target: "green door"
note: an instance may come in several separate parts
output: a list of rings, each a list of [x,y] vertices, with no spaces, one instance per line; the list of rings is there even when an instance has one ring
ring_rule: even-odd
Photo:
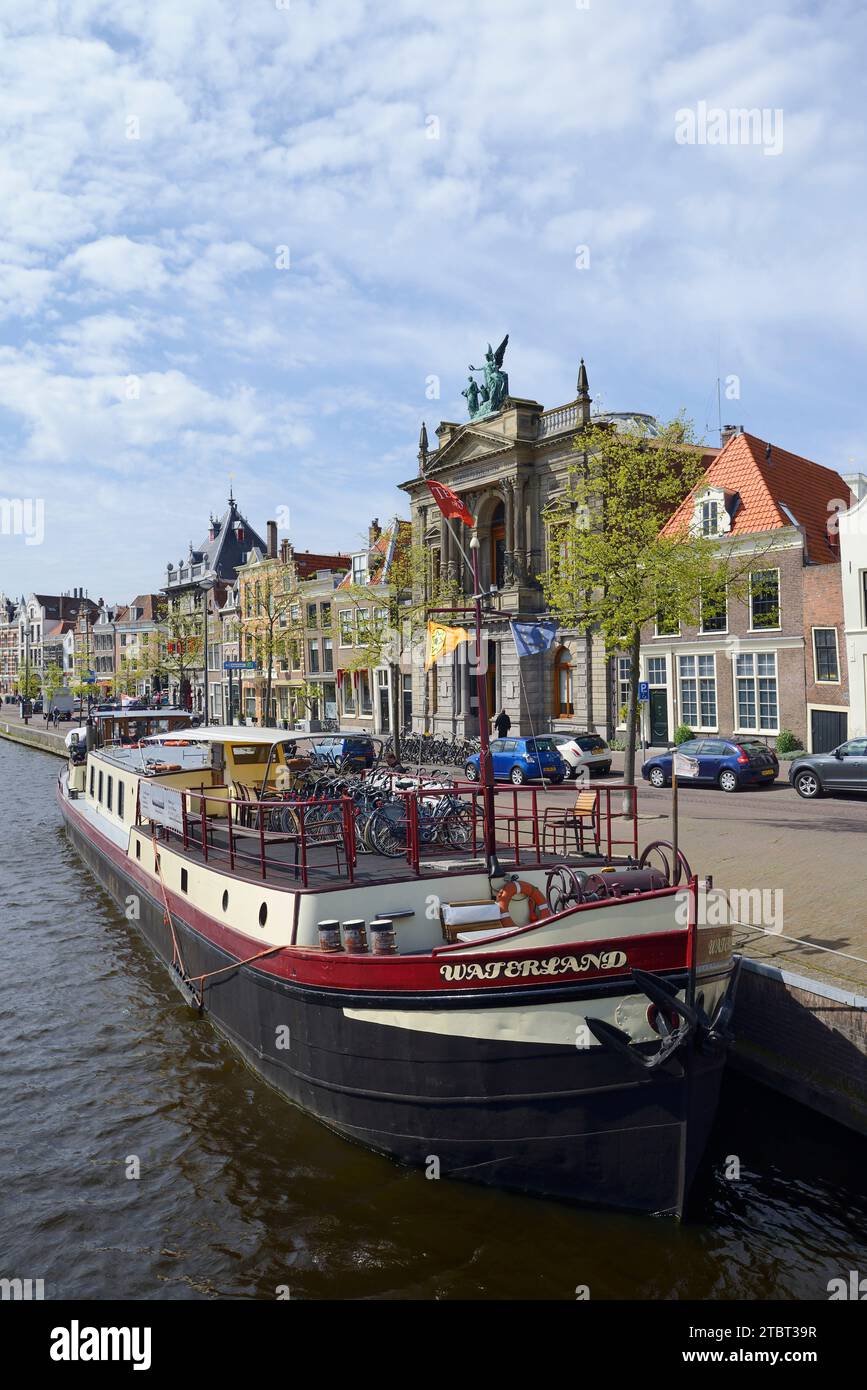
[[[649,701],[650,739],[651,745],[659,745],[668,743],[669,739],[668,726],[667,693],[666,689],[651,689]]]

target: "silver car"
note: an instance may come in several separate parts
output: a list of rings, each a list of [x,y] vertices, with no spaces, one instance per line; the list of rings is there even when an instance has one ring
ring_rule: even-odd
[[[828,753],[800,756],[792,762],[789,772],[789,781],[802,798],[811,799],[826,794],[848,791],[867,792],[867,738],[861,737],[847,741]]]
[[[593,731],[570,733],[557,733],[549,736],[567,765],[571,779],[576,779],[584,769],[588,775],[598,774],[605,775],[610,771],[612,758],[611,750],[604,739]]]

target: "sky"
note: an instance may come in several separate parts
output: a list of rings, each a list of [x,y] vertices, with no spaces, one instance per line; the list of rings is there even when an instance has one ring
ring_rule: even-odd
[[[351,550],[364,544],[369,520],[408,511],[398,483],[415,475],[420,421],[464,420],[467,367],[507,333],[511,393],[553,407],[574,399],[579,358],[585,358],[596,409],[646,411],[666,420],[683,408],[713,444],[720,382],[722,419],[841,471],[867,471],[863,378],[867,312],[864,251],[866,11],[862,0],[475,0],[39,0],[3,0],[0,29],[0,593],[61,592],[79,585],[112,603],[155,589],[226,504],[229,487],[258,531],[273,517],[299,550]],[[741,126],[729,112],[759,110],[763,124]],[[21,526],[4,499],[31,505]]]

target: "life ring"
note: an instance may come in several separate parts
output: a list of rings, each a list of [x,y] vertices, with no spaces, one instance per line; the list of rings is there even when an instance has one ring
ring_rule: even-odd
[[[172,740],[166,739],[162,741],[162,746],[183,747],[190,746],[190,740]]]
[[[512,882],[504,886],[497,895],[496,902],[502,913],[508,912],[512,899],[517,895],[523,896],[528,899],[530,907],[529,922],[536,922],[545,918],[550,915],[545,894],[540,889],[529,883],[523,881]]]

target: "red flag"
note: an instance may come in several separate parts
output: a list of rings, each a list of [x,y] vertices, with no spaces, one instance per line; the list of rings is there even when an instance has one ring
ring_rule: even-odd
[[[455,492],[450,489],[442,483],[426,479],[427,484],[436,503],[443,515],[447,518],[457,518],[470,528],[474,527],[474,520],[471,513]]]

